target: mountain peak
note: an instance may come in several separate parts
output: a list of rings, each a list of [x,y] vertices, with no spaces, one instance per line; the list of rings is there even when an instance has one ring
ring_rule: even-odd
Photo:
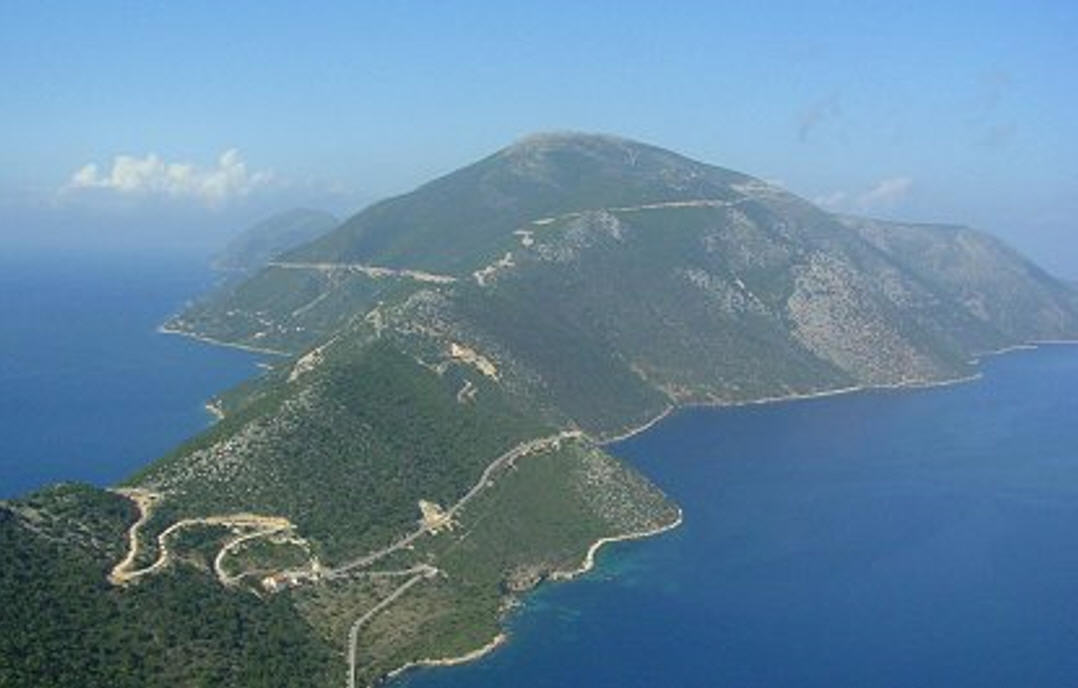
[[[754,180],[749,176],[700,162],[655,146],[607,134],[556,131],[531,134],[481,160],[432,181],[404,195],[383,201],[354,216],[332,233],[289,254],[290,260],[314,262],[359,262],[440,272],[470,271],[486,263],[513,231],[534,219],[607,208],[671,202],[732,200],[743,195],[736,188]]]
[[[580,175],[604,178],[616,185],[650,185],[654,192],[659,187],[669,187],[661,193],[677,197],[688,187],[695,187],[705,180],[704,186],[713,186],[710,192],[721,193],[718,187],[750,181],[748,176],[702,162],[654,145],[615,135],[574,131],[550,131],[530,134],[516,141],[497,153],[492,159],[506,163],[508,172],[518,175],[549,180],[568,174],[573,184],[581,183]]]
[[[532,133],[519,139],[500,151],[498,157],[511,160],[535,160],[558,156],[580,156],[598,160],[614,165],[635,166],[643,155],[662,165],[681,164],[701,164],[666,150],[638,141],[610,134],[570,131],[548,131]]]
[[[614,146],[644,146],[645,144],[622,137],[603,133],[587,132],[572,130],[535,131],[518,139],[505,148],[502,152],[511,153],[519,153],[556,148]]]

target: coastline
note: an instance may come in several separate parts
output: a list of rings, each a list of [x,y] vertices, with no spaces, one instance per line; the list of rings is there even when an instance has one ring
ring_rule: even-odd
[[[631,532],[620,535],[599,538],[590,545],[580,566],[568,571],[554,571],[546,579],[551,582],[568,582],[594,569],[596,565],[596,557],[599,550],[606,544],[643,539],[655,536],[679,527],[684,521],[683,510],[677,506],[677,515],[673,521],[649,529]],[[438,659],[423,659],[411,661],[389,672],[384,676],[384,680],[392,680],[411,669],[420,668],[456,666],[474,661],[482,658],[507,642],[509,638],[507,632],[501,631],[491,641],[473,650],[457,656]],[[658,420],[653,418],[652,424]]]
[[[290,357],[294,354],[278,350],[222,341],[205,336],[186,331],[168,327],[165,323],[158,326],[156,331],[161,334],[176,335],[192,339],[209,344],[228,348],[232,348],[254,353]]]
[[[972,374],[959,377],[939,380],[920,380],[870,385],[858,385],[806,393],[797,393],[786,395],[739,401],[691,402],[670,405],[663,411],[648,421],[612,436],[596,438],[597,445],[604,447],[631,438],[647,430],[676,411],[694,408],[732,408],[817,399],[861,392],[896,390],[914,390],[955,385],[974,381],[984,376],[978,371]],[[1023,344],[980,355],[982,356],[1001,354],[1016,350],[1037,349],[1037,345]],[[980,359],[973,359],[974,364]]]
[[[213,422],[215,423],[219,422],[225,418],[225,414],[221,407],[219,400],[214,399],[206,402],[205,401],[204,408],[213,418]]]
[[[596,556],[599,550],[605,545],[611,543],[643,539],[661,534],[679,527],[684,522],[683,513],[681,507],[677,507],[677,516],[673,521],[653,528],[641,531],[636,531],[620,535],[599,538],[589,548],[582,563],[578,568],[567,571],[554,571],[549,575],[548,580],[555,582],[569,581],[592,570],[596,564]]]
[[[989,351],[977,353],[974,357],[969,360],[969,363],[974,366],[979,365],[982,359],[988,357],[1001,355],[1022,350],[1034,350],[1039,347],[1036,343],[1031,342],[1020,344],[1012,345]]]
[[[493,639],[484,645],[458,656],[439,659],[423,659],[411,661],[391,671],[385,675],[384,680],[391,680],[412,669],[418,668],[455,666],[477,660],[490,653],[508,641],[508,636],[504,631],[498,633]]]
[[[602,437],[596,438],[597,443],[603,446],[621,441],[645,431],[649,429],[682,407],[671,402],[665,409],[655,416],[640,425],[630,427],[629,429],[609,437]]]

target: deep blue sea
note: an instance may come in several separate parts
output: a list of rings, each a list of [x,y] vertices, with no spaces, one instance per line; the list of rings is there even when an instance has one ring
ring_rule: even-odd
[[[25,252],[0,256],[0,498],[11,497],[52,482],[76,480],[103,485],[114,483],[208,425],[212,421],[202,405],[213,394],[257,373],[256,355],[156,333],[156,327],[185,302],[214,283],[204,255],[65,253],[52,251],[48,254]]]
[[[1048,346],[985,359],[982,379],[967,384],[914,391],[875,392],[772,405],[686,411],[611,449],[646,473],[684,507],[685,523],[680,529],[651,540],[614,545],[602,551],[599,568],[579,582],[543,586],[510,621],[511,642],[480,661],[464,666],[410,672],[399,684],[408,688],[620,686],[901,688],[1072,687],[1078,685],[1078,346]]]

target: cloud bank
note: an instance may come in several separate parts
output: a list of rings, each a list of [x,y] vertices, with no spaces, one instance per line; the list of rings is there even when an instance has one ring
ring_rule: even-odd
[[[113,158],[111,168],[103,172],[96,163],[86,164],[74,173],[61,191],[72,192],[97,189],[128,195],[159,196],[194,199],[213,206],[244,196],[273,182],[273,174],[270,170],[250,171],[236,149],[228,149],[220,155],[214,167],[200,167],[190,162],[169,162],[152,153],[140,158],[127,155],[118,155]]]

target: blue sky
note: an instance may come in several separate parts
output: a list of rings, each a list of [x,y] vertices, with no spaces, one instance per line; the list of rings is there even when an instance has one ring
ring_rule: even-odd
[[[996,232],[1058,273],[1078,278],[1078,78],[1078,2],[940,2],[924,8],[872,2],[664,3],[648,2],[400,2],[365,3],[4,3],[0,48],[0,240],[208,245],[271,210],[303,202],[344,213],[458,167],[535,130],[570,129],[622,134],[782,183],[792,191],[838,209],[900,218],[964,222]]]

